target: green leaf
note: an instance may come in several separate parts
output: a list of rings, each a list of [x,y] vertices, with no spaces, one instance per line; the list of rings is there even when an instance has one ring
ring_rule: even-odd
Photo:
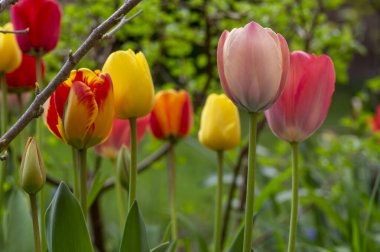
[[[119,252],[150,252],[147,236],[146,230],[143,218],[138,206],[137,202],[135,201],[129,211],[126,222],[121,245]]]
[[[244,233],[244,225],[242,225],[232,244],[231,248],[227,251],[230,252],[239,252],[243,251]],[[255,252],[253,251],[255,250],[251,249],[252,252]]]
[[[29,252],[34,249],[33,230],[32,220],[31,218],[30,209],[27,204],[25,196],[21,191],[15,189],[12,193],[8,203],[8,214],[6,217],[6,228],[5,232],[6,236],[4,247],[5,248],[1,247],[0,251],[13,252]]]
[[[50,252],[92,252],[93,250],[90,237],[87,228],[82,210],[77,200],[70,191],[68,187],[65,183],[61,182],[50,205],[47,210],[45,217],[46,221],[46,228],[48,248]]]
[[[166,242],[164,243],[159,245],[151,250],[151,252],[174,252],[176,248],[176,242]]]
[[[87,205],[88,209],[90,208],[97,196],[101,190],[103,186],[108,178],[109,177],[105,170],[106,169],[100,169],[100,170],[96,172],[96,175],[93,181],[89,191],[87,201]]]

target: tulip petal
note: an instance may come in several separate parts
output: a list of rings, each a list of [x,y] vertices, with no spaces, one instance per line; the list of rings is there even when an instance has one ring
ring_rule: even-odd
[[[180,113],[180,117],[178,121],[179,123],[178,129],[176,131],[179,136],[186,136],[189,132],[192,125],[192,123],[193,117],[192,119],[193,114],[191,102],[187,92],[183,91],[180,93],[182,97],[181,98],[183,99]]]
[[[168,111],[171,111],[172,107],[170,107],[168,100],[172,95],[168,92],[160,91],[162,92],[157,93],[156,98],[155,96],[155,101],[150,121],[151,127],[152,132],[154,136],[160,139],[163,139],[169,136],[170,132],[170,125]]]
[[[95,100],[97,104],[98,110],[97,116],[94,122],[94,124],[91,128],[88,133],[89,138],[86,142],[86,146],[93,146],[105,141],[111,132],[112,128],[112,123],[114,115],[114,99],[112,82],[109,74],[101,74],[100,76],[93,80],[89,84],[90,89],[93,90]]]
[[[37,17],[36,23],[38,24],[38,29],[35,33],[37,37],[33,44],[37,45],[40,44],[45,52],[49,52],[55,48],[58,42],[60,33],[61,15],[62,15],[61,10],[57,2],[53,1],[46,0],[37,11],[38,12]]]
[[[63,126],[67,143],[81,150],[85,145],[85,141],[87,133],[91,127],[94,127],[94,122],[98,114],[98,107],[93,93],[89,87],[83,83],[79,81],[74,81],[71,87],[63,117]]]
[[[62,139],[61,133],[60,132],[58,128],[58,123],[59,119],[58,117],[58,113],[56,109],[54,98],[56,96],[52,95],[47,101],[44,106],[44,119],[45,123],[50,131],[56,136],[61,139]]]

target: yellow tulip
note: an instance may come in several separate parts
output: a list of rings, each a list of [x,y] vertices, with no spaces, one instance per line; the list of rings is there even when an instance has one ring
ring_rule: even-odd
[[[19,67],[21,63],[22,58],[22,54],[17,42],[14,34],[9,34],[0,33],[0,72],[4,72],[8,73],[13,71]],[[13,30],[13,26],[11,23],[7,23],[4,27],[0,27],[0,29],[5,30]]]
[[[130,49],[126,51],[117,51],[111,54],[107,59],[103,67],[102,71],[108,73],[111,77],[114,87],[115,115],[119,118],[124,119],[144,116],[150,113],[153,107],[154,101],[154,88],[148,64],[143,53],[139,52],[136,54]]]
[[[226,95],[222,94],[221,95],[211,94],[207,99],[201,115],[201,122],[198,137],[200,142],[206,147],[217,151],[231,149],[237,146],[240,140],[240,123],[239,114],[236,106],[228,99]]]

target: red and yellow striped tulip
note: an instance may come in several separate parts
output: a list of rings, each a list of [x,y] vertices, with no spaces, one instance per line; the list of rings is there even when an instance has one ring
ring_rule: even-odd
[[[193,112],[192,106],[189,95],[186,91],[182,90],[180,91],[170,90],[158,92],[155,97],[155,101],[152,113],[151,114],[151,119],[150,124],[152,132],[155,137],[159,139],[166,139],[171,137],[178,138],[186,136],[189,132],[191,128],[192,124]]]
[[[44,119],[50,131],[55,135],[66,143],[78,149],[82,149],[94,146],[105,141],[111,131],[114,112],[114,108],[113,87],[111,79],[108,74],[97,71],[94,72],[85,68],[77,70],[73,70],[67,80],[61,84],[49,99],[45,105],[45,112]]]

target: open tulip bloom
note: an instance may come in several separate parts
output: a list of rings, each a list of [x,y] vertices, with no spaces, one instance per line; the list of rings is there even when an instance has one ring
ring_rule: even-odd
[[[245,219],[245,230],[244,237],[243,252],[251,252],[252,240],[254,190],[255,169],[256,157],[256,140],[257,122],[259,113],[267,109],[273,105],[280,96],[285,86],[289,68],[289,50],[286,41],[281,34],[276,33],[268,28],[264,28],[255,22],[251,22],[243,27],[234,29],[230,32],[224,31],[221,36],[218,44],[217,55],[217,59],[219,75],[223,89],[227,96],[240,108],[250,113],[249,153],[246,202]]]
[[[78,151],[78,164],[80,171],[80,176],[81,184],[80,195],[83,211],[86,212],[86,149],[101,143],[106,140],[111,131],[114,112],[114,107],[113,86],[110,76],[106,73],[94,72],[85,68],[81,69],[72,71],[69,78],[60,85],[45,104],[45,110],[44,119],[49,130],[57,137]],[[75,175],[75,194],[79,188],[77,175]],[[74,168],[74,174],[77,174],[77,168]]]
[[[291,144],[292,148],[293,171],[292,176],[292,205],[288,252],[293,252],[295,248],[297,218],[298,202],[298,143],[307,139],[321,126],[327,116],[335,86],[335,74],[333,62],[327,55],[316,56],[300,51],[291,52],[290,61],[290,70],[286,86],[282,95],[274,105],[269,109],[265,113],[269,126],[275,135]]]

